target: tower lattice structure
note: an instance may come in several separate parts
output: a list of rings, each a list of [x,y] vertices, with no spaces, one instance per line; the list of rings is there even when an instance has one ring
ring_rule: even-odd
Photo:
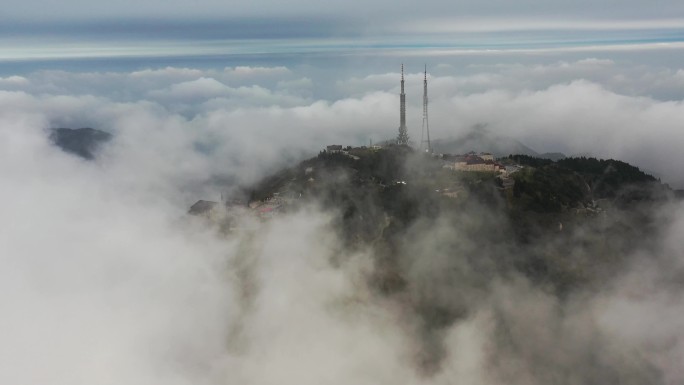
[[[420,150],[428,153],[432,153],[433,151],[430,140],[429,126],[428,113],[428,102],[427,79],[427,70],[425,65],[424,80],[423,108],[422,134],[421,135],[421,143]]]
[[[402,63],[401,72],[401,82],[400,105],[400,125],[398,130],[397,143],[399,145],[408,145],[409,141],[409,137],[407,132],[405,111],[406,109],[406,98],[404,90],[404,67]]]

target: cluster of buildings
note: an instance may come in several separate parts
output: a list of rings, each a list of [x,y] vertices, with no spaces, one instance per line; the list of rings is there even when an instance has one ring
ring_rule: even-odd
[[[273,196],[263,201],[256,201],[250,202],[248,206],[257,217],[261,219],[266,219],[275,216],[282,211],[285,201],[281,196],[280,198],[280,193],[276,192]]]
[[[189,215],[203,218],[211,222],[219,225],[224,230],[235,230],[235,226],[239,221],[238,219],[247,216],[256,219],[265,220],[276,216],[281,213],[286,203],[286,199],[279,196],[276,192],[273,196],[262,201],[253,201],[248,204],[244,201],[224,201],[218,202],[214,201],[200,200],[191,206],[188,212]]]
[[[500,163],[496,162],[493,155],[489,153],[484,153],[477,154],[474,152],[470,152],[464,155],[442,155],[442,159],[444,163],[443,168],[458,171],[494,172],[502,173],[506,173],[506,167]]]

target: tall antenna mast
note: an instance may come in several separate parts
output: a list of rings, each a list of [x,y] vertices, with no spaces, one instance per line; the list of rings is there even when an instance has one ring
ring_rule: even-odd
[[[428,102],[427,79],[427,70],[425,64],[424,81],[423,109],[422,135],[421,136],[421,150],[431,154],[433,150],[431,146],[429,130],[428,111]]]
[[[404,67],[402,63],[401,70],[401,81],[400,104],[400,126],[398,130],[397,143],[399,145],[408,145],[409,139],[407,132],[405,112],[406,107],[405,103],[404,82]]]

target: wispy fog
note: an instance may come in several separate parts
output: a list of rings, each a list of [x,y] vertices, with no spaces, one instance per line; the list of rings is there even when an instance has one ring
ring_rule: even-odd
[[[387,252],[372,246],[349,248],[335,224],[338,213],[316,202],[265,223],[243,218],[240,232],[226,236],[205,223],[186,218],[187,208],[198,199],[220,200],[220,194],[235,185],[252,183],[272,172],[315,154],[327,144],[360,145],[393,137],[398,125],[398,65],[383,72],[338,77],[324,82],[303,67],[154,68],[131,72],[84,72],[44,71],[0,78],[0,198],[4,204],[0,228],[0,382],[8,384],[411,384],[678,384],[684,382],[684,302],[682,296],[684,205],[672,202],[652,214],[658,224],[648,239],[629,239],[630,248],[603,276],[589,278],[592,284],[563,295],[513,269],[496,267],[494,261],[516,261],[532,249],[518,248],[504,239],[514,226],[485,205],[474,205],[453,218],[419,217],[399,241],[391,267],[406,281],[402,291],[379,290],[373,282]],[[480,123],[499,135],[511,136],[541,152],[559,151],[620,159],[652,172],[674,186],[684,186],[682,174],[682,70],[654,69],[598,58],[549,63],[480,65],[466,69],[445,62],[430,73],[430,121],[435,137],[456,137]],[[92,162],[67,154],[50,143],[47,129],[58,127],[92,127],[114,134]],[[408,134],[418,138],[421,112],[421,68],[407,68]],[[578,243],[592,230],[579,228],[568,238],[567,263],[589,265],[596,256]]]

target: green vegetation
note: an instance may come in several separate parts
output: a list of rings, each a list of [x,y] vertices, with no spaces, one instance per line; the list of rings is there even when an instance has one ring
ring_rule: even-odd
[[[525,166],[537,167],[541,167],[555,163],[551,159],[538,158],[527,155],[518,154],[516,155],[509,155],[507,159],[503,159],[508,161],[509,159],[510,163],[517,164]]]
[[[545,166],[540,168],[526,168],[512,175],[515,181],[513,194],[516,199],[515,203],[525,209],[540,212],[559,212],[586,202],[589,198],[590,193],[583,179],[577,174],[569,170],[556,167]]]
[[[499,161],[506,164],[523,166],[506,179],[515,183],[505,183],[496,172],[459,172],[443,168],[443,160],[414,152],[404,145],[380,149],[348,148],[346,153],[321,152],[318,156],[266,179],[251,190],[252,200],[276,196],[297,198],[287,201],[291,207],[317,202],[323,209],[335,214],[332,226],[338,231],[346,249],[372,248],[377,260],[372,285],[387,294],[406,290],[407,267],[424,257],[453,259],[454,269],[445,271],[445,279],[473,279],[458,268],[464,259],[469,267],[479,270],[478,278],[504,274],[523,274],[539,284],[564,295],[582,287],[600,284],[600,277],[615,271],[626,255],[641,247],[649,247],[648,238],[658,226],[652,210],[672,197],[673,193],[654,178],[621,161],[589,158],[567,158],[557,161],[521,155],[512,155]],[[443,324],[460,313],[446,312],[433,299],[423,298],[420,306],[428,324]],[[483,281],[474,285],[488,285]]]
[[[547,159],[542,159],[521,155],[511,155],[505,160],[529,167],[512,175],[515,181],[514,193],[515,203],[523,209],[539,212],[562,212],[572,208],[583,207],[597,200],[610,199],[613,203],[624,206],[630,202],[639,202],[659,200],[669,193],[667,188],[659,183],[655,178],[624,162],[610,159],[606,160],[582,157],[576,158],[565,158],[555,162]]]
[[[544,296],[555,296],[559,304],[569,303],[599,289],[637,259],[662,252],[659,237],[669,218],[661,214],[674,193],[654,178],[623,162],[588,158],[573,158],[556,161],[515,154],[499,161],[507,165],[511,174],[502,176],[498,173],[453,171],[453,163],[397,146],[376,150],[361,148],[347,149],[346,153],[324,153],[268,178],[253,188],[252,197],[279,197],[290,208],[313,205],[331,215],[330,227],[339,237],[341,244],[335,242],[331,264],[343,266],[349,256],[362,255],[373,259],[362,277],[375,294],[398,302],[403,310],[418,317],[413,324],[426,346],[420,360],[421,369],[430,374],[441,361],[444,332],[453,323],[471,316],[501,287],[535,286],[531,292]],[[511,327],[503,320],[496,320],[497,333],[508,333]]]

